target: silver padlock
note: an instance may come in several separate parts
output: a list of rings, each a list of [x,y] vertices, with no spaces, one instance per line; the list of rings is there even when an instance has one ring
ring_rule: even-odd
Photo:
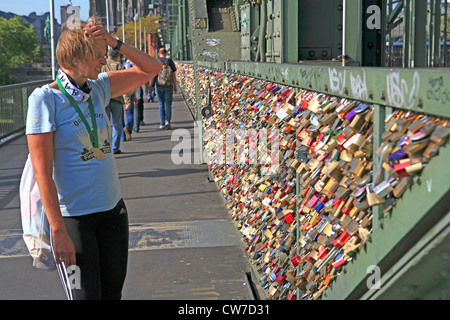
[[[387,196],[391,191],[392,193],[393,188],[390,180],[384,180],[379,184],[374,187],[373,188],[373,192],[375,192],[379,197],[383,198]]]

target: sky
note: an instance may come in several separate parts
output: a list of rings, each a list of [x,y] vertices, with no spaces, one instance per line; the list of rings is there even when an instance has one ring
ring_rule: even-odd
[[[0,0],[0,11],[9,12],[20,15],[28,15],[33,11],[40,15],[46,12],[50,12],[50,0]],[[80,15],[82,20],[87,20],[89,17],[89,0],[71,0],[73,6],[80,6]],[[69,0],[53,0],[54,3],[55,17],[59,23],[61,22],[60,17],[60,6],[64,6],[68,4]]]

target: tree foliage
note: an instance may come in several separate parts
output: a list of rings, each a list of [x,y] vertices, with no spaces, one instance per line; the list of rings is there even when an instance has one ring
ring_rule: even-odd
[[[32,25],[23,21],[21,17],[16,15],[14,18],[8,19],[0,17],[0,85],[8,84],[9,80],[9,72],[10,68],[27,62],[37,62],[41,61],[44,54],[42,47],[37,44],[37,35]]]
[[[156,32],[160,25],[156,23],[157,20],[161,20],[161,18],[157,16],[146,16],[140,18],[141,32],[141,42],[144,47],[146,34],[153,33],[151,32]],[[125,43],[135,46],[135,28],[137,32],[136,40],[138,48],[140,43],[139,34],[139,19],[136,23],[136,29],[134,21],[125,24]],[[112,35],[117,36],[123,40],[123,25]]]

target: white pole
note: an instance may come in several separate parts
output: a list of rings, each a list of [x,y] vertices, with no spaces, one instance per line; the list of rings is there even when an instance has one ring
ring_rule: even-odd
[[[141,51],[142,49],[142,39],[141,24],[140,8],[139,6],[139,47]]]
[[[136,17],[137,19],[136,14],[136,9],[134,9],[135,16],[134,17],[135,36],[135,46],[137,49],[137,34],[136,21]]]
[[[125,44],[125,16],[124,12],[125,12],[124,4],[124,0],[121,1],[122,9],[122,23],[123,33],[122,31],[123,35],[123,39],[122,39]]]
[[[109,23],[109,0],[105,0],[106,4],[106,22],[107,26],[106,28],[108,32],[110,31],[109,28],[110,24]]]
[[[347,5],[347,1],[345,0],[343,0],[343,26],[342,45],[342,66],[345,67],[346,63],[346,17]]]
[[[55,77],[56,74],[55,69],[55,52],[54,33],[54,0],[50,0],[50,23],[51,43],[51,54],[52,74],[52,80],[53,80],[57,79]]]

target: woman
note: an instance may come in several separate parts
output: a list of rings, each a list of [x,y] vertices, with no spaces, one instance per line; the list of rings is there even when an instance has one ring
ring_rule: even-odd
[[[143,52],[112,37],[101,24],[93,20],[81,24],[80,29],[65,29],[60,37],[56,50],[56,57],[60,66],[56,81],[35,90],[30,96],[26,130],[30,156],[34,172],[51,230],[53,252],[57,263],[67,266],[77,266],[74,270],[79,272],[80,283],[73,283],[73,295],[75,299],[120,299],[127,268],[128,242],[128,220],[127,211],[121,195],[116,164],[111,149],[110,130],[105,111],[110,98],[121,96],[148,82],[161,70],[162,63]],[[105,54],[107,46],[117,49],[135,64],[134,68],[100,74],[101,67],[106,64]]]

